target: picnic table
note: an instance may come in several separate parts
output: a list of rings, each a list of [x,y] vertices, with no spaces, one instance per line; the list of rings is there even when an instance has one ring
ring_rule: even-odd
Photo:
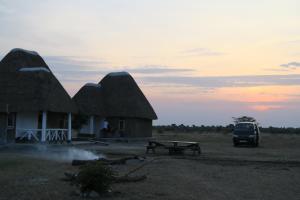
[[[147,146],[146,147],[146,153],[149,153],[149,150],[151,150],[153,154],[157,148],[166,149],[168,150],[170,155],[178,154],[182,154],[187,150],[191,150],[195,156],[196,151],[199,154],[201,154],[201,150],[200,146],[198,142],[184,141],[156,141],[152,140],[150,141],[149,141]]]

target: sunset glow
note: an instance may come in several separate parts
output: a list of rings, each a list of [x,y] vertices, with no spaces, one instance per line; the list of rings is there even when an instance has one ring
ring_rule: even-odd
[[[260,111],[266,111],[274,109],[279,109],[284,107],[280,106],[274,106],[270,105],[272,106],[264,105],[256,105],[249,107],[253,109],[253,110]]]
[[[154,123],[161,124],[181,123],[190,124],[225,124],[232,123],[232,116],[249,115],[256,117],[263,126],[300,126],[299,116],[300,110],[300,1],[292,0],[279,1],[267,0],[240,1],[236,0],[221,1],[177,0],[148,0],[70,1],[11,1],[5,0],[0,2],[0,53],[2,57],[13,48],[18,47],[38,51],[72,97],[84,83],[89,82],[99,82],[106,73],[113,71],[127,71],[131,73],[156,110],[159,119]]]

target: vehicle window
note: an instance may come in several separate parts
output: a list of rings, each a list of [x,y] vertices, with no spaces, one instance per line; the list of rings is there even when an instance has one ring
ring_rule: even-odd
[[[253,124],[243,123],[239,124],[238,123],[235,127],[236,130],[254,130],[254,128]]]

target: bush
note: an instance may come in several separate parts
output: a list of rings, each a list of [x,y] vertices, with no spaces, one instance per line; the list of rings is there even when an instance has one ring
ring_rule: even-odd
[[[101,194],[105,193],[109,190],[115,174],[111,168],[102,164],[97,162],[98,163],[89,164],[82,167],[80,169],[79,174],[78,172],[77,182],[80,188],[81,193],[89,195],[90,191],[94,191],[100,195]]]

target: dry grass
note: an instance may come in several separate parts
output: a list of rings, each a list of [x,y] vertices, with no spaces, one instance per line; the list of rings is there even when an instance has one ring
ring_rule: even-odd
[[[287,199],[300,199],[300,165],[286,165],[284,161],[300,161],[300,136],[292,135],[293,136],[279,135],[273,136],[264,134],[260,148],[234,148],[231,143],[231,135],[209,134],[180,134],[166,133],[154,136],[160,139],[192,140],[199,141],[203,150],[203,155],[196,157],[188,156],[170,157],[163,151],[157,155],[147,155],[147,162],[152,160],[135,175],[147,174],[148,179],[139,183],[115,184],[113,187],[114,195],[100,198],[117,200],[122,199],[128,200],[153,199],[233,199],[270,199],[274,200]],[[2,149],[0,153],[0,200],[9,199],[16,200],[71,199],[83,199],[74,193],[76,188],[61,180],[65,171],[77,171],[77,167],[72,167],[69,163],[50,160],[14,151]],[[91,149],[95,151],[104,152],[108,155],[141,154],[145,152],[145,143],[115,143],[105,147],[94,145],[81,146],[80,148]],[[115,166],[115,169],[123,173],[140,165],[140,162],[130,162],[126,165]],[[252,162],[265,160],[282,161],[277,164],[270,164],[262,162]],[[91,199],[98,199],[98,196]]]
[[[1,193],[0,199],[33,199],[71,199],[70,194],[72,188],[60,180],[63,176],[64,171],[73,171],[69,164],[63,163],[58,163],[54,161],[45,160],[40,158],[40,159],[25,155],[13,153],[1,153],[0,155],[1,159],[0,164],[0,186],[0,195]]]

